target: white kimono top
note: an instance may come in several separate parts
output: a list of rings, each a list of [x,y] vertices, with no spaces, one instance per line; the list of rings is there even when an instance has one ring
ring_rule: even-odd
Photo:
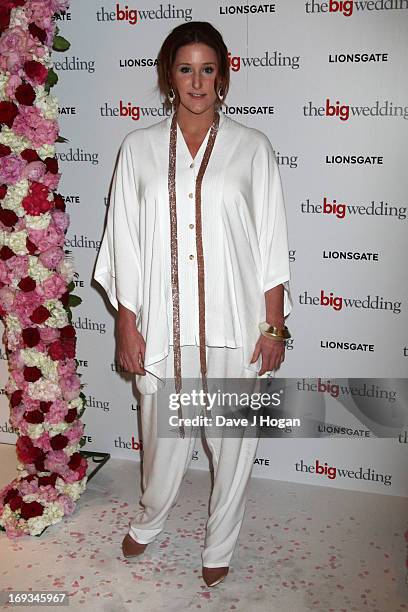
[[[279,169],[269,138],[259,130],[245,126],[227,116],[220,110],[219,128],[201,187],[202,213],[202,237],[204,258],[206,346],[242,347],[245,367],[254,371],[260,370],[261,356],[255,364],[249,364],[260,333],[258,324],[265,319],[265,291],[282,283],[284,287],[284,317],[289,314],[293,305],[289,286],[290,276],[286,217]],[[136,324],[146,343],[144,366],[161,379],[165,379],[165,359],[173,342],[169,197],[168,192],[168,161],[171,115],[156,124],[132,131],[123,138],[114,175],[106,226],[96,262],[94,278],[104,289],[114,308],[118,310],[118,301],[136,314]],[[176,189],[179,278],[180,344],[199,345],[198,296],[195,226],[195,181],[210,133],[210,128],[194,160],[177,124]],[[136,382],[140,393],[154,393],[162,384],[148,372],[145,376],[136,375]]]

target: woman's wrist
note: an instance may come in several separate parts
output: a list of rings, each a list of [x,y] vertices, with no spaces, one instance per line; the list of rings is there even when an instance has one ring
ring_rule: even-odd
[[[278,328],[283,328],[285,325],[285,320],[283,316],[275,316],[269,315],[271,316],[266,316],[266,321],[269,325],[274,326]]]
[[[136,328],[136,316],[134,312],[128,309],[119,303],[118,306],[118,323],[120,327],[125,327]]]

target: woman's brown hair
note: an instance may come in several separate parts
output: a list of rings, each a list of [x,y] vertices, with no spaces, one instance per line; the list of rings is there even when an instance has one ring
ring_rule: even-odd
[[[203,43],[215,50],[218,60],[218,79],[215,85],[216,89],[217,97],[219,88],[221,87],[224,101],[229,88],[230,76],[228,53],[227,48],[219,31],[208,22],[200,21],[192,21],[180,25],[174,28],[166,38],[163,43],[157,57],[158,88],[160,92],[164,97],[164,105],[166,109],[171,109],[172,105],[168,99],[168,94],[171,87],[171,70],[177,52],[179,48],[185,45],[193,43]],[[218,102],[217,106],[221,106],[222,102],[218,97]],[[174,91],[176,98],[175,103],[178,98],[176,90]]]

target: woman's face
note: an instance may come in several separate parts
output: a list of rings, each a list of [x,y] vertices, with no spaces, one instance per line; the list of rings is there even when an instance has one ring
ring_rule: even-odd
[[[218,64],[217,55],[214,49],[203,43],[192,43],[183,46],[178,49],[172,68],[171,76],[173,89],[177,90],[181,105],[194,114],[200,114],[204,113],[214,106],[218,98],[215,88],[216,80],[218,76]]]

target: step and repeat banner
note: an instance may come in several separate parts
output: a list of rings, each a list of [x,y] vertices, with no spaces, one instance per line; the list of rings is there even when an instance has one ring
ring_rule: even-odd
[[[170,3],[130,0],[126,3],[107,0],[72,0],[70,9],[58,19],[61,34],[72,43],[68,52],[53,56],[59,81],[53,92],[59,99],[60,134],[69,140],[56,146],[62,175],[59,190],[66,200],[70,221],[65,243],[75,262],[77,293],[84,301],[73,311],[78,337],[77,358],[87,401],[85,450],[108,451],[114,457],[139,461],[143,444],[138,427],[138,397],[133,376],[122,371],[115,359],[114,311],[101,288],[91,279],[103,232],[109,200],[108,195],[119,146],[126,133],[162,120],[166,115],[156,84],[156,57],[163,40],[176,25],[195,20],[211,22],[222,34],[230,56],[231,84],[224,112],[235,120],[265,132],[272,143],[281,173],[288,220],[293,310],[286,322],[292,334],[279,376],[298,380],[293,405],[302,405],[302,396],[313,390],[314,437],[299,437],[287,427],[260,441],[253,474],[259,477],[394,495],[408,495],[407,467],[408,437],[406,378],[408,361],[407,192],[408,82],[405,75],[408,52],[408,0],[340,0],[327,2],[288,0],[273,3],[182,0]],[[16,438],[8,422],[9,410],[4,388],[8,375],[7,360],[2,346],[1,365],[0,442],[14,443]],[[208,469],[207,451],[198,439],[192,458],[192,467]]]

